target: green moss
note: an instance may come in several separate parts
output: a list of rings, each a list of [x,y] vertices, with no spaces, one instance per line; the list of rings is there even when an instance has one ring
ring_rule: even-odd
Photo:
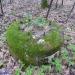
[[[57,30],[53,30],[47,34],[47,35],[43,37],[46,43],[44,44],[37,44],[37,41],[32,38],[32,32],[24,32],[20,31],[20,27],[19,29],[20,25],[20,22],[19,21],[15,21],[11,24],[10,25],[6,32],[6,37],[8,45],[9,45],[11,54],[15,56],[15,57],[19,59],[24,63],[26,67],[30,64],[36,65],[37,61],[36,63],[36,58],[39,57],[44,57],[48,52],[49,54],[50,55],[57,51],[56,48],[58,48],[61,44],[62,40],[60,34],[61,33]]]

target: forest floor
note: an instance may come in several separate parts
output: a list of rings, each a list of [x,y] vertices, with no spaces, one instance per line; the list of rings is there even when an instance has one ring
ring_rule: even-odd
[[[5,3],[3,6],[4,14],[3,18],[1,15],[0,18],[0,65],[3,64],[3,67],[0,68],[0,73],[3,71],[7,70],[7,72],[11,73],[9,74],[0,74],[1,75],[11,75],[12,71],[13,73],[15,69],[20,68],[21,64],[20,66],[19,61],[17,61],[10,55],[9,50],[9,49],[6,44],[5,33],[6,30],[9,25],[13,20],[18,19],[24,16],[25,15],[27,14],[25,13],[31,13],[34,17],[37,16],[46,16],[47,12],[48,9],[41,9],[40,4],[40,0],[25,0],[19,1],[21,0],[14,0],[16,1],[12,0],[14,1],[10,4],[11,3]],[[67,16],[69,13],[72,7],[74,2],[75,2],[75,0],[64,0],[64,4],[65,5],[61,6],[61,0],[59,0],[59,4],[57,5],[59,5],[57,9],[54,9],[55,2],[54,1],[50,12],[48,18],[50,20],[54,20],[58,22],[64,29],[63,32],[64,30],[64,36],[69,36],[71,39],[67,41],[65,39],[64,44],[65,46],[66,42],[68,44],[74,44],[75,46],[75,7],[72,13],[71,14],[71,15],[68,20],[67,23],[65,22],[67,18]],[[75,73],[74,71],[74,74],[70,74],[69,72],[69,68],[64,70],[64,74],[62,75],[75,75]],[[56,74],[59,75],[61,74]],[[75,71],[75,69],[73,70]],[[21,74],[23,75],[23,73]]]

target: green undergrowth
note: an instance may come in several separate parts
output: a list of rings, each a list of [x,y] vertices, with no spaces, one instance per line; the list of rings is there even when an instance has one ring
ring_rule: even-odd
[[[28,26],[34,25],[32,26],[37,26],[41,27],[49,25],[49,21],[47,20],[43,17],[42,16],[36,17],[33,18],[31,14],[28,14],[28,16],[25,16],[21,21],[22,23]]]
[[[47,18],[44,18],[40,16],[41,17],[37,17],[32,20],[32,25],[38,26],[41,27],[49,25],[49,21],[47,20],[45,19]]]
[[[61,48],[61,54],[59,58],[55,57],[57,58],[53,58],[54,60],[55,61],[51,61],[49,65],[43,65],[40,67],[38,67],[40,68],[35,71],[36,66],[35,68],[35,66],[29,67],[31,66],[27,67],[27,68],[25,72],[25,75],[33,75],[34,72],[35,74],[37,70],[37,75],[42,75],[51,74],[52,73],[51,70],[51,64],[54,65],[55,65],[55,71],[54,72],[58,73],[62,73],[63,72],[62,69],[63,71],[62,64],[62,60],[65,59],[68,63],[69,67],[70,65],[74,65],[75,63],[73,60],[70,60],[74,58],[72,58],[70,59],[68,52],[66,48]],[[68,48],[72,50],[73,52],[74,50],[73,54],[74,52],[73,56],[75,53],[74,49],[75,51],[75,45],[74,44],[70,44],[69,46],[68,44]],[[20,71],[18,70],[16,70],[16,74],[14,75],[20,75]]]
[[[51,44],[52,49],[53,48],[56,48],[60,46],[62,42],[62,39],[59,37],[61,37],[59,32],[56,28],[55,30],[51,30],[50,34],[47,34],[45,37],[45,41],[46,41],[50,44]]]
[[[26,68],[25,73],[24,75],[32,75],[36,73],[37,70],[37,75],[45,75],[46,72],[50,72],[51,68],[51,66],[49,65],[43,65],[38,69],[36,70],[37,67],[35,66],[30,67],[30,66]],[[20,69],[16,69],[15,72],[15,74],[13,75],[20,75]]]
[[[51,64],[54,65],[55,65],[55,71],[53,72],[58,73],[59,73],[59,74],[63,72],[62,69],[63,71],[62,64],[62,60],[65,59],[69,66],[72,65],[74,65],[75,63],[73,60],[73,57],[75,57],[75,50],[74,52],[75,48],[75,45],[74,44],[70,44],[69,46],[68,44],[68,49],[71,49],[73,51],[73,55],[74,55],[70,60],[69,54],[66,48],[61,48],[61,54],[59,58],[55,57],[57,58],[53,58],[54,60],[55,61],[51,61],[49,65],[43,65],[37,70],[36,70],[35,72],[35,70],[35,66],[30,67],[30,66],[26,69],[25,74],[26,75],[33,75],[33,73],[36,73],[36,71],[38,72],[37,73],[37,75],[42,75],[51,74]],[[19,69],[18,72],[16,70],[16,75],[19,73],[19,75],[20,75]]]
[[[45,43],[41,44],[42,43],[38,44],[37,42],[34,38],[33,40],[32,33],[31,31],[27,32],[22,32],[20,29],[20,24],[21,26],[20,21],[17,20],[17,21],[12,22],[8,28],[6,32],[6,35],[7,43],[10,49],[11,54],[16,57],[16,58],[21,60],[25,65],[25,67],[26,67],[31,64],[34,65],[38,64],[37,63],[36,59],[38,58],[38,59],[42,57],[50,55],[54,53],[58,50],[59,50],[59,49],[62,44],[62,38],[59,31],[57,27],[54,29],[53,29],[44,36],[43,38],[45,41]]]

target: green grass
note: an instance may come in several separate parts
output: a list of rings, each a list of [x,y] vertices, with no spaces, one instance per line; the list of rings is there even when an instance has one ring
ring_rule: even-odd
[[[45,56],[46,55],[47,57],[47,53],[50,55],[57,51],[57,47],[58,49],[61,45],[62,40],[60,36],[60,33],[57,29],[53,30],[47,34],[47,35],[43,37],[45,41],[45,44],[37,44],[36,39],[35,41],[32,37],[32,32],[24,32],[20,31],[20,21],[15,21],[11,23],[6,32],[6,37],[8,45],[10,49],[11,54],[16,57],[16,58],[21,60],[26,67],[31,64],[34,65],[36,65],[37,61],[36,63],[36,58],[39,57],[38,59]]]
[[[62,38],[61,40],[60,32],[57,30],[53,30],[49,32],[51,33],[46,36],[45,37],[45,41],[49,43],[49,45],[50,43],[52,48],[56,48],[60,45],[62,45],[59,43],[62,43]]]

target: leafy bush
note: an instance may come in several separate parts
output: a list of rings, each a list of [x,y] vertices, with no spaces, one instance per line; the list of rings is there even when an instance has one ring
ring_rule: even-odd
[[[20,31],[20,22],[19,21],[15,21],[11,24],[10,25],[6,32],[6,37],[8,45],[9,45],[11,54],[15,56],[15,57],[19,59],[24,63],[26,67],[31,64],[34,65],[36,65],[37,61],[36,59],[38,58],[38,59],[45,56],[45,55],[49,56],[47,54],[51,55],[52,54],[57,51],[57,48],[59,48],[62,42],[61,39],[62,41],[60,34],[61,33],[57,30],[52,30],[51,32],[47,33],[47,35],[43,37],[45,41],[45,44],[41,44],[41,42],[39,45],[35,39],[33,39],[32,34],[32,32],[24,32]]]

